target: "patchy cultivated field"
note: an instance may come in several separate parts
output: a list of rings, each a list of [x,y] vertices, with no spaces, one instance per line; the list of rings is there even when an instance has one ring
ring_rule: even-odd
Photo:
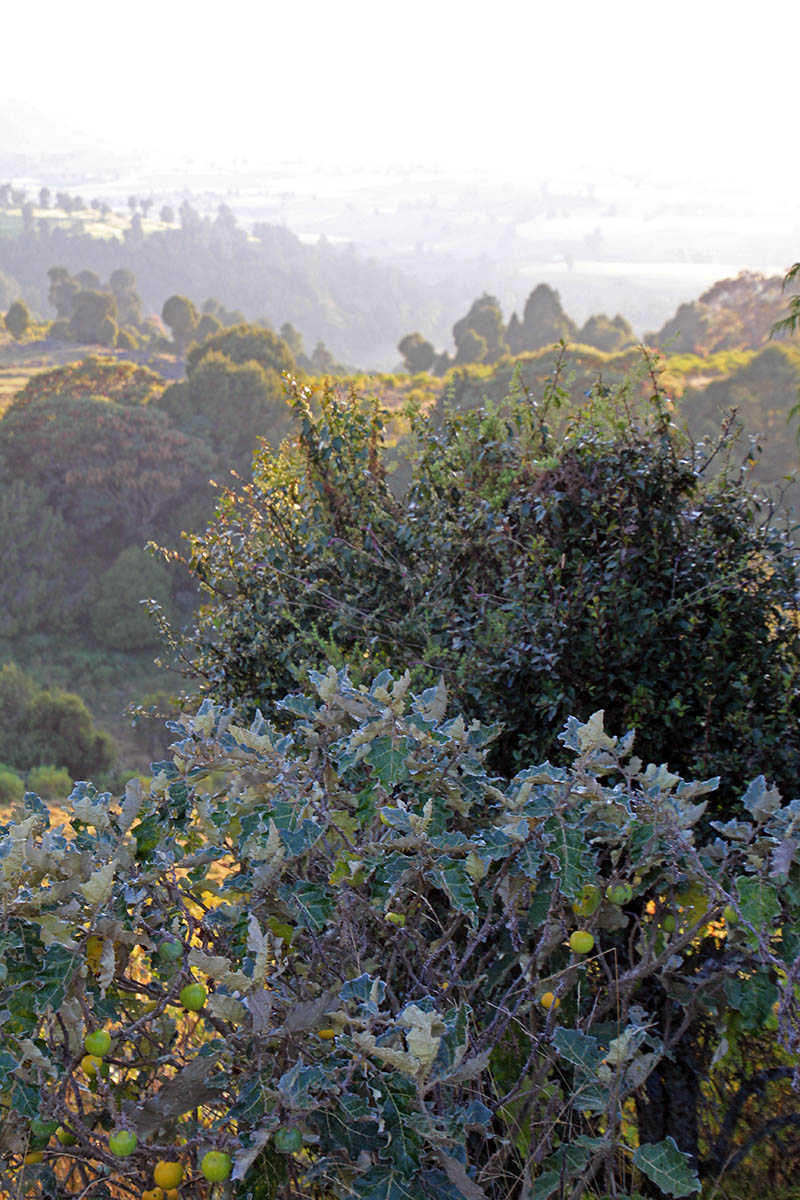
[[[10,340],[0,340],[0,416],[5,411],[18,391],[26,385],[30,378],[42,371],[80,360],[88,354],[86,347],[50,341],[32,341],[17,344]]]

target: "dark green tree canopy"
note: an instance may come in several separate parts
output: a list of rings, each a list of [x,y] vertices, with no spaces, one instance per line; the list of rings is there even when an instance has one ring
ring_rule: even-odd
[[[589,317],[576,336],[578,342],[595,347],[606,352],[614,352],[636,343],[636,335],[627,320],[619,314],[612,319],[605,314],[599,314]]]
[[[170,328],[179,354],[183,354],[186,345],[198,322],[198,315],[193,302],[183,295],[172,295],[164,303],[162,310],[162,318],[165,324]]]
[[[5,316],[5,326],[15,339],[21,338],[27,330],[30,324],[30,313],[24,301],[16,300],[10,307]]]
[[[482,338],[486,347],[483,357],[487,362],[495,362],[507,349],[504,337],[504,326],[501,307],[495,297],[485,293],[473,303],[468,313],[453,326],[453,336],[457,349],[457,361],[462,362],[482,361],[481,358],[463,356],[476,353],[478,345],[473,337],[468,340],[469,345],[462,350],[462,344],[470,333]]]
[[[529,295],[524,308],[519,348],[518,352],[539,349],[562,340],[575,340],[577,333],[577,327],[564,311],[561,302],[559,293],[546,284],[539,284]]]
[[[334,650],[355,674],[373,671],[401,648],[422,683],[444,676],[469,712],[505,727],[494,751],[503,767],[559,753],[548,731],[572,713],[583,718],[602,705],[616,728],[636,727],[638,753],[648,761],[670,761],[688,774],[722,774],[724,796],[760,771],[794,789],[800,756],[796,560],[789,540],[730,472],[706,479],[708,455],[693,449],[673,425],[659,390],[639,410],[635,380],[612,401],[598,393],[558,444],[548,432],[549,407],[511,400],[501,412],[454,413],[438,427],[419,420],[413,483],[401,502],[386,487],[380,453],[380,412],[328,394],[315,418],[301,392],[293,400],[301,431],[297,448],[260,456],[252,486],[226,499],[207,534],[194,540],[190,566],[210,600],[188,645],[205,686],[215,695],[255,705],[281,696],[299,670],[309,669]]]
[[[190,436],[202,439],[218,458],[218,469],[232,469],[249,476],[257,439],[264,436],[275,446],[290,432],[291,420],[280,378],[275,371],[252,358],[240,363],[218,352],[212,351],[193,361],[187,379],[171,385],[155,403],[170,417],[173,424]]]
[[[430,370],[433,365],[435,357],[435,347],[418,332],[414,332],[404,336],[398,344],[398,351],[403,356],[407,370],[412,373]]]
[[[240,324],[219,332],[191,350],[187,358],[187,372],[190,376],[206,356],[213,354],[222,355],[234,363],[243,364],[253,361],[279,374],[294,371],[295,363],[291,352],[285,341],[270,329],[250,324]]]
[[[105,346],[113,346],[117,331],[116,316],[118,311],[114,295],[96,290],[83,289],[75,293],[72,298],[72,313],[70,321],[70,335],[74,341]]]
[[[47,690],[40,687],[14,664],[5,664],[0,670],[0,760],[21,771],[41,765],[53,765],[67,768],[73,779],[108,772],[116,757],[116,747],[110,736],[98,730],[86,705],[78,695],[60,690]]]
[[[47,504],[59,512],[89,543],[101,533],[112,543],[116,538],[145,540],[163,510],[187,490],[206,481],[213,461],[205,444],[178,431],[155,406],[126,406],[97,395],[65,394],[14,402],[0,422],[0,456],[12,478],[23,479],[43,491]]]

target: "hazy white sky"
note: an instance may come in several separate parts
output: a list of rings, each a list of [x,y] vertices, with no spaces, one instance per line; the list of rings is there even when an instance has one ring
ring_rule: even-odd
[[[277,161],[289,158],[360,163],[467,163],[477,168],[503,165],[526,174],[603,162],[622,169],[728,178],[747,188],[757,176],[763,186],[800,194],[800,154],[797,150],[796,48],[800,31],[800,4],[793,0],[738,4],[725,0],[570,0],[483,0],[403,0],[395,5],[377,0],[235,0],[213,5],[182,0],[138,0],[125,6],[112,0],[40,0],[29,6],[6,1],[2,21],[4,52],[0,88],[119,147]]]

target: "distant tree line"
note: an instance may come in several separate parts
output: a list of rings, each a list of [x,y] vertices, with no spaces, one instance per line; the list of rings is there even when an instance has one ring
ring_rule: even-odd
[[[122,238],[92,236],[78,219],[69,228],[47,219],[35,221],[33,203],[17,235],[0,240],[0,269],[9,279],[12,292],[20,293],[31,308],[44,311],[47,294],[40,283],[54,263],[74,278],[87,271],[104,280],[119,270],[135,274],[144,311],[159,312],[166,296],[223,296],[225,306],[251,320],[262,317],[277,326],[284,321],[303,331],[312,346],[318,343],[334,346],[336,356],[354,364],[392,355],[398,324],[418,320],[432,309],[424,287],[398,271],[362,257],[351,248],[337,249],[323,238],[314,246],[307,245],[286,228],[258,222],[251,234],[239,226],[231,209],[223,203],[213,218],[203,216],[186,200],[175,210],[170,204],[160,207],[160,229],[146,229],[142,222],[153,202],[130,197],[130,220]],[[0,188],[0,207],[25,207],[25,195],[6,184]],[[83,198],[56,194],[56,206],[73,215],[88,209]],[[103,216],[103,205],[94,200],[90,207]],[[98,321],[117,319],[105,312]],[[53,199],[45,188],[47,205]],[[94,306],[88,320],[97,316]]]
[[[498,362],[503,356],[530,353],[563,340],[613,354],[639,342],[628,320],[619,314],[612,318],[603,313],[590,316],[580,328],[564,310],[558,292],[542,282],[529,294],[520,319],[514,311],[506,326],[498,299],[486,293],[474,301],[468,313],[453,325],[454,354],[438,351],[419,331],[405,335],[397,345],[406,369],[412,373],[428,371],[441,376],[453,366]],[[644,343],[676,353],[690,353],[703,356],[738,347],[757,348],[765,343],[783,315],[786,298],[782,279],[744,270],[736,277],[717,282],[696,300],[682,304],[660,330],[645,333]],[[788,330],[782,326],[777,332],[785,334]]]
[[[564,312],[558,292],[542,282],[531,292],[526,302],[521,320],[514,311],[506,326],[498,299],[487,293],[475,300],[467,314],[455,323],[452,334],[456,349],[453,357],[447,352],[437,352],[432,344],[418,332],[408,334],[397,344],[406,368],[413,373],[427,370],[442,376],[450,367],[479,363],[494,364],[504,356],[536,351],[563,339],[611,352],[636,344],[637,338],[628,321],[621,315],[610,318],[604,314],[591,316],[581,328]]]

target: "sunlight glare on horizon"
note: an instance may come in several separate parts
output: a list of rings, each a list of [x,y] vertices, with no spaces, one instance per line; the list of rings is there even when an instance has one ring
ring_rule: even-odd
[[[616,0],[602,6],[578,0],[568,7],[533,4],[525,11],[507,0],[484,6],[409,0],[400,7],[355,0],[287,6],[236,1],[212,10],[177,0],[168,6],[147,2],[123,9],[87,0],[78,8],[43,0],[34,8],[10,7],[4,17],[7,46],[2,91],[105,141],[117,150],[271,162],[287,161],[457,165],[534,175],[549,170],[605,166],[621,171],[726,179],[747,186],[797,189],[800,169],[791,150],[792,78],[785,52],[800,28],[796,6],[769,0],[740,23],[726,4],[678,1],[670,5]]]

